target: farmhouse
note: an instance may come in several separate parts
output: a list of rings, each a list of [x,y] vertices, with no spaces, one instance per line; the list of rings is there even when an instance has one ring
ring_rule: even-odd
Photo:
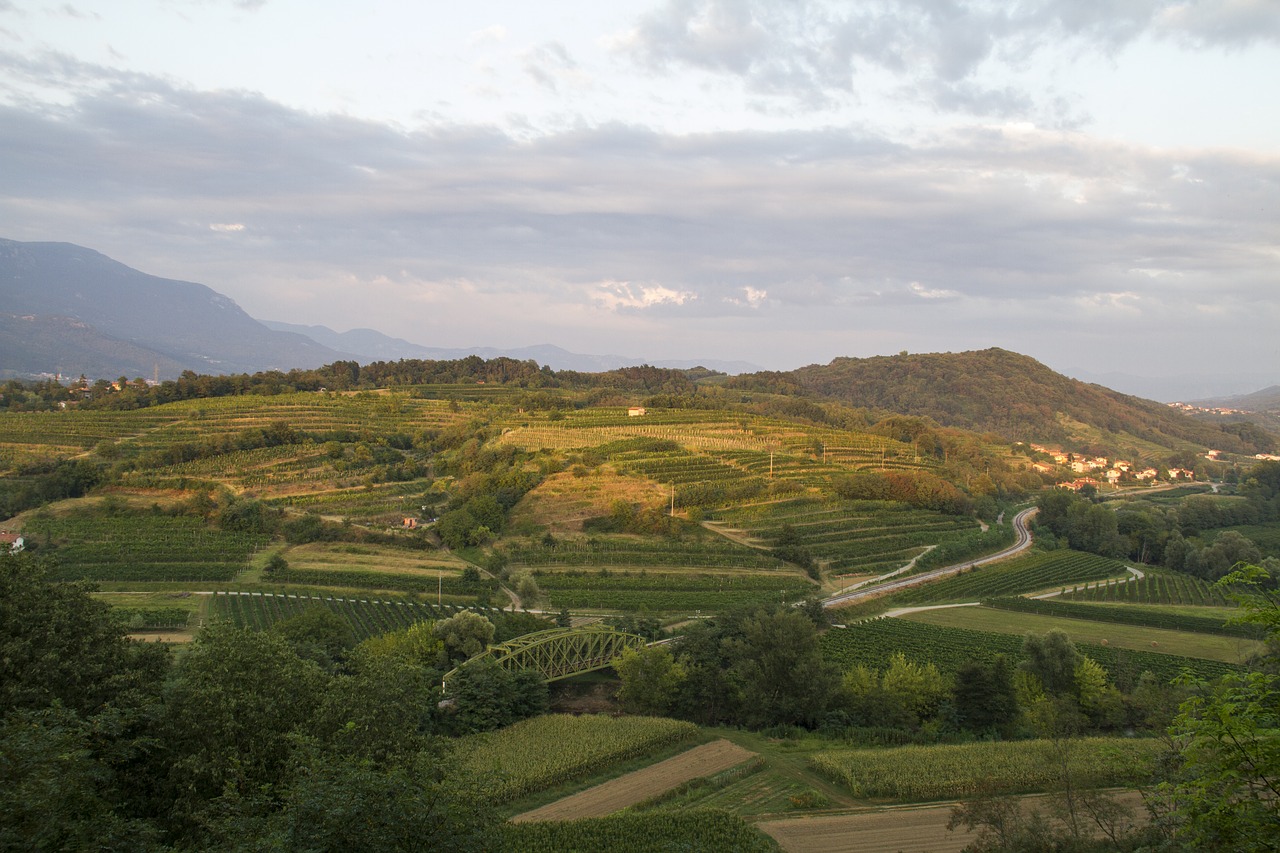
[[[627,413],[628,417],[638,417],[646,415],[646,410],[644,407],[636,406],[628,407]]]
[[[0,531],[0,552],[15,553],[21,552],[24,548],[24,538],[19,534],[6,531]]]

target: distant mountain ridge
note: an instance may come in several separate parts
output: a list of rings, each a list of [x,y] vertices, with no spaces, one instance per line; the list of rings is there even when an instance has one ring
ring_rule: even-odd
[[[1168,406],[1069,378],[1024,355],[994,348],[980,351],[835,359],[827,365],[813,365],[787,372],[766,372],[732,378],[725,383],[728,387],[813,396],[881,412],[927,417],[943,425],[996,434],[1006,439],[1140,449],[1144,444],[1253,453],[1259,450],[1231,426],[1199,422]]]
[[[711,359],[679,359],[653,360],[615,355],[593,355],[574,353],[554,345],[543,345],[507,348],[494,347],[445,348],[423,346],[370,329],[359,328],[340,333],[322,325],[303,325],[263,320],[263,324],[272,329],[303,334],[326,346],[351,352],[368,361],[390,361],[406,359],[452,360],[474,355],[487,359],[502,357],[533,361],[556,370],[570,370],[582,372],[601,372],[643,364],[664,368],[685,369],[698,366],[733,375],[760,371],[761,367],[748,362]]]
[[[11,375],[49,373],[113,378],[120,375],[151,377],[156,368],[169,379],[184,370],[221,374],[319,366],[348,356],[304,336],[271,330],[254,320],[229,298],[201,284],[165,279],[142,273],[90,249],[67,243],[0,241],[0,310],[6,312],[0,343],[0,368]]]

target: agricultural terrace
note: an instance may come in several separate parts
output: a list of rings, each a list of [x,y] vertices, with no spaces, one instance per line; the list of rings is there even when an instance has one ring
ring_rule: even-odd
[[[1173,629],[1121,624],[1113,621],[1104,622],[1042,613],[1024,613],[986,607],[959,607],[925,610],[907,614],[900,618],[932,625],[1011,634],[1021,637],[1029,633],[1040,635],[1055,629],[1063,630],[1078,644],[1091,644],[1119,650],[1160,651],[1169,654],[1242,665],[1261,645],[1257,642],[1246,638],[1191,632]]]
[[[1218,588],[1200,579],[1182,573],[1154,570],[1144,568],[1144,577],[1140,579],[1118,580],[1111,582],[1066,590],[1061,597],[1065,601],[1099,603],[1117,603],[1209,607],[1226,607],[1231,605]]]
[[[1047,552],[1035,552],[1003,562],[974,568],[935,582],[907,589],[894,594],[892,601],[896,604],[923,604],[979,601],[988,598],[1059,590],[1119,576],[1129,577],[1124,565],[1116,560],[1076,551],[1060,550]]]
[[[50,574],[52,579],[73,580],[85,578],[101,581],[227,582],[246,569],[250,555],[269,541],[263,534],[222,530],[209,526],[203,518],[126,510],[106,514],[84,507],[59,515],[36,513],[26,523],[23,530],[38,544],[42,552],[53,555],[57,564]]]
[[[813,498],[795,498],[786,500],[759,503],[718,511],[710,516],[710,523],[759,547],[769,547],[787,530],[796,536],[802,547],[831,574],[877,574],[900,569],[933,546],[977,530],[977,524],[971,519],[884,501],[828,500]]]
[[[810,760],[814,769],[843,785],[854,797],[911,802],[921,802],[977,796],[982,794],[1043,792],[1055,789],[1060,784],[1062,743],[1044,740],[989,742],[932,746],[907,746],[884,749],[842,749],[817,753]],[[1154,762],[1165,745],[1158,739],[1118,738],[1082,738],[1071,743],[1074,780],[1082,789],[1138,785],[1149,781]]]
[[[1040,599],[1020,597],[993,598],[982,603],[986,606],[1011,611],[1188,632],[1257,639],[1262,633],[1260,627],[1253,624],[1232,623],[1228,621],[1234,614],[1231,608],[1178,607],[1174,608],[1163,606],[1166,602],[1151,602],[1152,607],[1145,604],[1089,604],[1063,600],[1059,597]]]
[[[635,806],[697,779],[723,772],[749,761],[755,754],[724,738],[683,751],[676,755],[514,817],[513,822],[530,822],[601,817]]]
[[[694,740],[700,732],[695,724],[666,718],[632,717],[546,715],[521,721],[497,731],[468,736],[457,747],[457,754],[464,767],[491,782],[491,796],[498,802],[507,802],[570,782],[600,771],[609,766],[654,753],[665,747]]]
[[[942,626],[904,618],[878,618],[826,631],[819,637],[824,656],[846,671],[861,665],[876,670],[886,670],[893,654],[900,652],[910,661],[934,664],[943,675],[954,673],[969,662],[992,663],[1000,654],[1015,662],[1022,658],[1023,635]],[[1229,672],[1240,672],[1242,667],[1224,662],[1077,641],[1078,650],[1101,665],[1115,682],[1134,684],[1143,671],[1149,671],[1162,683],[1167,683],[1186,670],[1206,680],[1211,680]]]
[[[222,619],[238,626],[264,631],[277,622],[300,614],[311,607],[322,606],[345,618],[352,625],[357,641],[410,627],[417,622],[447,619],[465,610],[480,613],[496,625],[494,642],[502,642],[524,633],[549,627],[549,622],[532,615],[482,607],[435,603],[412,598],[352,597],[299,589],[290,592],[220,591],[213,596],[212,618]]]

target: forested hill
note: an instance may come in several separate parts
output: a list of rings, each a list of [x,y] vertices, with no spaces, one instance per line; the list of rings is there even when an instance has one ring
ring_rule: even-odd
[[[736,377],[724,383],[731,388],[823,398],[869,409],[932,418],[940,424],[983,432],[993,432],[1011,440],[1123,446],[1136,440],[1172,447],[1190,445],[1239,452],[1262,452],[1270,439],[1240,425],[1215,425],[1196,421],[1164,405],[1071,379],[1024,355],[996,348],[962,353],[908,354],[860,359],[839,357],[827,365],[814,365],[787,372],[764,372]]]

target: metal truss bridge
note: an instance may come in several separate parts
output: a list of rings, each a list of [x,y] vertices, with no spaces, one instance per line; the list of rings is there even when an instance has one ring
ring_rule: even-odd
[[[446,683],[461,669],[483,659],[490,658],[506,670],[531,669],[541,673],[547,683],[606,668],[627,649],[638,649],[646,645],[647,641],[639,636],[618,631],[606,626],[591,625],[579,628],[560,628],[531,633],[492,647],[466,661],[445,675]]]

